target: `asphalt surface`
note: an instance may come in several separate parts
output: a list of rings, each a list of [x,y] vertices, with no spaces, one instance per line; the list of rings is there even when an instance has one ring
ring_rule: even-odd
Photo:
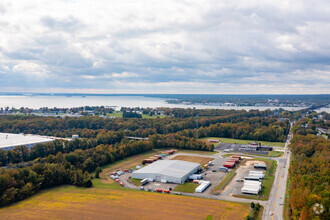
[[[283,156],[275,160],[279,161],[278,162],[278,166],[275,175],[275,177],[272,189],[270,195],[269,200],[266,202],[269,203],[265,206],[262,219],[271,220],[279,220],[283,219],[283,207],[285,196],[287,179],[288,177],[288,171],[290,163],[290,157],[291,153],[287,153],[289,152],[288,146],[292,137],[291,131],[289,135],[288,134],[288,139],[285,145],[285,151]]]

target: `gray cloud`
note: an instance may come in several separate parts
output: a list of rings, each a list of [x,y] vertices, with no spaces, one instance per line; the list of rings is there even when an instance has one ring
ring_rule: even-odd
[[[62,91],[127,92],[179,93],[183,92],[222,93],[252,93],[329,93],[330,73],[330,43],[328,39],[330,35],[330,4],[325,0],[321,0],[316,3],[310,0],[290,0],[285,2],[256,0],[247,2],[243,0],[229,1],[166,1],[143,0],[138,2],[126,1],[96,2],[92,4],[88,1],[54,1],[46,3],[39,0],[30,5],[24,1],[7,1],[5,5],[11,3],[10,7],[0,6],[0,24],[3,28],[0,32],[0,86],[5,92],[18,87],[26,91],[38,89],[45,91],[50,88]]]

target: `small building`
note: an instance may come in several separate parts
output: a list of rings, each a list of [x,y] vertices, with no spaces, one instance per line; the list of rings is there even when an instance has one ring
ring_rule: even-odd
[[[175,183],[182,184],[187,180],[189,176],[197,172],[201,168],[200,164],[196,163],[178,160],[159,160],[151,164],[133,172],[132,174],[132,178],[141,179],[149,178],[153,178],[154,180],[159,182],[164,181],[171,183]]]

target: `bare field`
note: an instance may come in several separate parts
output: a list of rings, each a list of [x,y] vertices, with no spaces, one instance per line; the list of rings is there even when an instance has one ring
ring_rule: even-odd
[[[215,158],[205,157],[192,156],[182,155],[177,155],[170,159],[173,160],[180,160],[187,161],[191,162],[200,163],[201,165],[202,166],[206,164],[210,161],[214,159]]]
[[[73,219],[156,219],[205,219],[210,215],[215,219],[243,219],[249,214],[249,205],[213,200],[180,196],[137,191],[94,187],[89,189],[70,186],[64,186],[45,191],[23,201],[7,207],[1,208],[0,213],[1,219]]]

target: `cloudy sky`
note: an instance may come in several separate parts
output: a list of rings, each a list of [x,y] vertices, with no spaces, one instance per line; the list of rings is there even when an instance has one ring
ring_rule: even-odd
[[[154,0],[50,0],[1,0],[0,5],[0,92],[75,92],[98,93],[201,93],[224,94],[284,94],[330,93],[330,0],[208,0],[168,0],[164,1]]]

